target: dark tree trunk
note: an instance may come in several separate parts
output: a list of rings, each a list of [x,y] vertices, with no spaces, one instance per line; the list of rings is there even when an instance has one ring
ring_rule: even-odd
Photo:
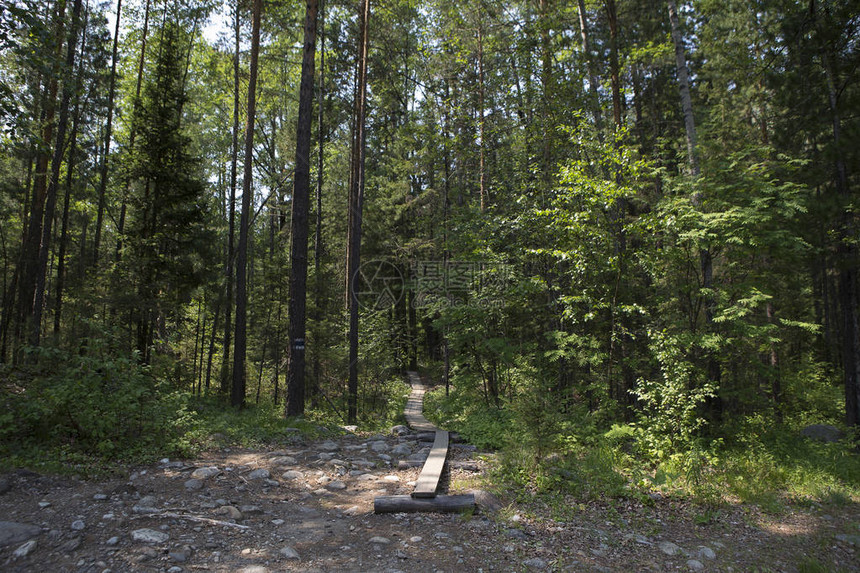
[[[105,137],[100,173],[98,196],[98,204],[93,251],[93,264],[95,268],[98,264],[104,213],[106,204],[106,194],[108,171],[108,163],[112,133],[112,124],[115,98],[116,76],[116,69],[118,54],[118,39],[120,31],[120,25],[122,0],[118,0],[117,5],[115,32],[113,40],[111,69]]]
[[[233,71],[234,75],[234,90],[231,163],[230,174],[229,225],[226,263],[225,268],[225,320],[220,392],[224,396],[228,395],[230,384],[230,359],[232,339],[232,312],[234,303],[233,288],[233,277],[235,250],[235,215],[237,176],[240,91],[239,65],[240,45],[239,7],[235,6]]]
[[[359,49],[356,76],[356,86],[354,108],[354,124],[351,157],[351,169],[349,199],[349,221],[347,245],[347,297],[349,313],[349,326],[348,423],[355,424],[357,420],[358,392],[358,301],[354,290],[360,261],[360,252],[364,187],[365,125],[366,110],[368,35],[370,12],[370,0],[362,0],[360,8],[359,23]]]
[[[304,414],[305,388],[305,354],[308,251],[308,218],[310,187],[310,159],[316,35],[318,0],[307,0],[302,69],[300,86],[293,196],[291,215],[291,268],[288,341],[289,346],[286,416],[299,416]]]
[[[236,310],[235,345],[231,393],[231,404],[235,407],[243,407],[245,402],[246,377],[247,317],[247,265],[248,243],[252,188],[253,148],[254,125],[256,106],[256,93],[262,0],[254,0],[252,18],[252,34],[245,143],[242,206],[236,264]]]
[[[69,33],[65,66],[65,75],[56,140],[51,167],[51,177],[46,196],[44,218],[38,262],[30,339],[31,344],[35,346],[40,344],[42,315],[44,307],[49,255],[61,166],[65,150],[71,99],[75,88],[74,70],[82,1],[74,0],[72,21]]]

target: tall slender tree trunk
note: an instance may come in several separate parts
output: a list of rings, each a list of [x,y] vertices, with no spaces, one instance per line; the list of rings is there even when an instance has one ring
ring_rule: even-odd
[[[314,286],[314,312],[312,319],[317,331],[317,336],[313,337],[315,343],[321,347],[319,334],[321,330],[320,325],[322,313],[323,295],[323,282],[320,275],[321,271],[321,264],[324,248],[322,236],[322,200],[325,159],[324,155],[325,135],[324,125],[325,81],[325,21],[324,0],[320,0],[318,21],[320,48],[320,56],[319,83],[317,99],[318,105],[318,154],[315,225],[314,268],[315,281]],[[321,359],[319,348],[315,348],[313,354],[311,397],[311,404],[313,408],[316,403],[316,397],[320,390],[320,381]]]
[[[850,426],[860,426],[860,338],[860,325],[858,321],[858,258],[858,250],[855,243],[857,228],[855,216],[847,207],[853,199],[842,140],[842,119],[831,51],[824,41],[824,29],[814,0],[810,0],[810,14],[819,37],[819,56],[824,75],[828,106],[830,114],[834,157],[835,186],[838,196],[845,206],[839,222],[837,253],[839,268],[839,283],[838,296],[842,314],[842,355],[845,401],[846,424]]]
[[[695,182],[700,176],[700,168],[698,160],[697,139],[691,96],[689,74],[686,59],[686,53],[675,0],[667,0],[667,5],[675,53],[680,97],[684,122],[688,157],[689,172]],[[702,288],[707,293],[704,305],[706,327],[711,331],[714,327],[716,300],[712,294],[713,286],[713,261],[709,246],[702,246],[699,251]],[[706,351],[708,379],[719,390],[722,374],[719,362],[713,351]],[[712,420],[718,420],[722,414],[722,404],[719,394],[707,403]],[[691,198],[692,205],[700,210],[703,206],[703,198],[697,186]]]
[[[256,91],[260,34],[260,24],[262,8],[262,0],[254,0],[252,14],[252,34],[246,127],[242,206],[236,264],[236,310],[235,343],[231,395],[231,404],[235,407],[243,407],[245,402],[246,377],[247,317],[247,264],[250,211],[252,207],[253,145],[256,104]]]
[[[293,199],[291,213],[291,268],[288,339],[289,351],[286,412],[286,416],[299,416],[304,414],[305,386],[305,352],[308,251],[308,218],[310,187],[310,159],[317,15],[318,9],[318,0],[307,0],[302,69],[300,84]]]
[[[92,260],[95,268],[98,264],[104,214],[106,203],[106,195],[108,172],[108,164],[112,134],[112,124],[114,108],[116,80],[116,70],[118,55],[118,42],[120,27],[122,0],[117,0],[116,22],[112,50],[112,57],[105,136],[104,147],[100,169],[100,175],[98,195],[98,206]]]
[[[48,172],[50,158],[48,152],[41,148],[36,153],[35,169],[28,223],[23,238],[23,245],[20,257],[17,287],[18,305],[15,327],[14,340],[20,343],[23,339],[28,319],[32,320],[34,307],[44,215],[48,186]],[[46,86],[43,92],[42,119],[42,142],[53,142],[60,69],[59,63],[64,45],[66,0],[58,0],[56,4],[55,19],[55,63],[49,73]]]
[[[239,9],[237,4],[235,8],[234,33],[234,55],[233,60],[234,84],[232,140],[230,178],[230,187],[227,254],[225,269],[225,320],[220,392],[224,396],[228,396],[230,384],[230,359],[232,340],[232,312],[234,303],[233,288],[233,278],[235,250],[235,214],[237,177],[239,120],[240,90],[239,64],[240,48],[240,28]]]
[[[146,0],[144,11],[144,21],[141,36],[141,44],[140,53],[138,61],[135,95],[129,138],[129,148],[133,150],[136,137],[136,132],[137,126],[134,118],[139,105],[142,88],[143,75],[145,66],[150,12],[151,4],[152,0]],[[115,253],[115,258],[118,263],[121,259],[123,250],[123,238],[127,209],[127,203],[128,185],[127,183],[126,190],[121,199],[120,217],[117,227],[117,239]]]
[[[358,392],[358,301],[355,290],[360,259],[364,186],[365,129],[367,80],[367,60],[369,41],[370,0],[362,0],[360,5],[359,24],[359,47],[356,78],[356,87],[354,107],[354,123],[351,160],[351,170],[349,198],[349,222],[347,244],[347,294],[349,314],[349,326],[348,423],[355,424],[357,420]]]
[[[485,209],[488,201],[487,193],[486,174],[486,161],[485,156],[486,152],[485,129],[485,84],[484,61],[484,51],[483,47],[484,35],[482,13],[480,6],[478,9],[478,27],[477,31],[478,49],[478,78],[479,82],[478,101],[478,110],[479,116],[478,120],[479,136],[480,143],[479,148],[479,191],[480,209],[482,213]]]
[[[72,21],[69,33],[65,69],[66,79],[63,83],[63,89],[59,120],[57,128],[56,140],[51,167],[51,177],[46,196],[44,218],[37,270],[30,340],[31,344],[36,346],[40,343],[42,315],[44,307],[49,255],[53,229],[53,225],[61,166],[65,150],[71,100],[75,88],[74,73],[82,0],[74,0]]]
[[[602,138],[602,112],[600,104],[598,87],[599,81],[597,72],[595,59],[591,51],[590,38],[587,21],[587,15],[585,7],[584,0],[578,0],[578,6],[580,30],[584,55],[586,59],[588,71],[589,93],[591,100],[592,115],[593,117],[598,136]]]

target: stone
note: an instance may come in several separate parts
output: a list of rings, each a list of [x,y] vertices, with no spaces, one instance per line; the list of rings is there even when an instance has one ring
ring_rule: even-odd
[[[169,535],[166,533],[146,528],[131,531],[132,540],[144,543],[163,543],[169,540]]]
[[[328,440],[319,445],[320,450],[331,452],[336,451],[341,448],[338,444],[330,440]]]
[[[327,489],[335,491],[342,490],[346,490],[347,486],[343,481],[339,480],[329,482],[326,486]]]
[[[663,541],[658,544],[658,547],[661,552],[669,556],[673,556],[677,554],[681,551],[681,548],[677,545],[671,542]]]
[[[10,480],[5,477],[0,477],[0,496],[6,493],[12,489],[12,485]]]
[[[392,461],[392,457],[387,454],[381,453],[379,455],[378,453],[378,458],[386,462],[388,462]]]
[[[279,552],[281,556],[286,559],[295,560],[301,559],[298,553],[294,548],[289,546],[284,546],[286,547],[281,548]]]
[[[94,495],[93,496],[93,500],[98,501],[103,501],[108,499],[108,495],[103,493],[98,493]]]
[[[251,505],[242,505],[238,508],[243,515],[255,515],[262,514],[263,510],[259,506]]]
[[[700,546],[697,551],[696,556],[700,559],[715,560],[716,556],[715,552],[710,548],[706,546]]]
[[[391,428],[390,433],[397,436],[402,436],[409,433],[409,428],[404,425],[396,425]]]
[[[624,535],[624,539],[628,541],[632,541],[639,544],[646,545],[653,545],[646,536],[639,534],[633,533]]]
[[[303,479],[305,475],[301,471],[295,470],[290,470],[285,472],[281,475],[282,479],[289,480],[289,481]]]
[[[116,546],[119,542],[120,540],[118,536],[114,536],[110,538],[104,543],[109,546]]]
[[[190,558],[191,554],[190,548],[186,547],[181,549],[173,550],[168,553],[168,557],[173,561],[182,563],[186,561]]]
[[[413,543],[418,543],[422,541],[424,539],[420,536],[414,536],[410,537],[410,542]]]
[[[335,454],[330,452],[322,452],[318,454],[317,458],[322,461],[328,461],[333,459]]]
[[[196,479],[203,480],[208,479],[217,475],[222,472],[217,467],[211,466],[213,467],[206,467],[197,469],[192,472],[191,477]]]
[[[71,525],[71,529],[75,531],[81,531],[85,529],[86,525],[84,521],[79,519],[80,520],[75,520]]]
[[[369,448],[375,452],[380,453],[389,451],[390,447],[385,441],[381,441],[370,442]]]
[[[297,464],[297,460],[291,456],[280,456],[272,459],[271,462],[272,466],[276,467],[287,466],[292,466]]]
[[[856,546],[860,547],[860,535],[844,534],[838,534],[834,536],[837,540],[845,544]]]
[[[391,450],[391,454],[398,456],[403,456],[410,455],[412,451],[411,447],[407,444],[398,444]]]
[[[247,479],[252,480],[256,480],[267,479],[270,477],[270,473],[268,469],[263,468],[259,468],[250,472],[247,476]]]
[[[62,552],[68,554],[73,552],[77,550],[80,546],[82,542],[80,537],[74,537],[61,545],[60,548]]]
[[[802,435],[811,439],[827,443],[837,442],[844,437],[843,433],[837,428],[835,426],[823,424],[813,424],[803,428],[800,433]]]
[[[350,517],[354,516],[360,513],[360,508],[357,506],[351,506],[343,511],[344,515]]]
[[[189,491],[197,491],[202,490],[204,486],[204,482],[199,479],[192,478],[192,479],[187,480],[184,484],[185,489]]]
[[[537,558],[531,558],[533,559],[528,559],[522,562],[523,565],[529,569],[536,570],[545,570],[547,567],[547,563],[543,559]]]
[[[397,483],[401,481],[399,477],[395,475],[385,475],[383,479],[384,481],[392,483]]]
[[[245,517],[240,510],[234,506],[230,505],[222,506],[218,511],[218,514],[226,516],[228,519],[241,520]]]
[[[694,559],[689,559],[686,563],[690,570],[695,571],[701,571],[704,569],[704,565],[699,561]]]
[[[26,557],[28,555],[35,549],[37,544],[36,540],[31,540],[26,542],[19,547],[13,552],[13,556],[17,559]]]
[[[527,540],[528,538],[527,534],[521,530],[511,528],[513,529],[508,529],[504,532],[506,536],[516,539],[523,540]]]
[[[391,543],[390,539],[380,536],[375,536],[369,539],[369,543],[377,544],[386,545]]]

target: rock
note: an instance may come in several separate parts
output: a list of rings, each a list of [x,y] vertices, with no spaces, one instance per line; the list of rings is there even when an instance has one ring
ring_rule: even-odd
[[[300,471],[294,470],[290,470],[283,473],[281,477],[286,480],[293,480],[304,479],[304,474]]]
[[[834,536],[837,540],[845,544],[856,546],[860,547],[860,535],[844,534],[838,534]]]
[[[45,501],[41,501],[38,505],[39,505],[40,509],[45,509],[52,506],[53,505],[49,502]]]
[[[508,537],[516,539],[523,540],[527,540],[528,538],[527,534],[521,530],[517,529],[508,529],[503,533]]]
[[[280,456],[272,459],[271,462],[272,466],[276,467],[287,466],[292,466],[297,464],[297,460],[291,456]]]
[[[284,559],[298,560],[301,558],[295,549],[289,546],[284,546],[286,547],[281,548],[279,552]]]
[[[167,568],[167,573],[183,573],[183,571],[181,567],[175,566],[173,566],[168,569]]]
[[[413,454],[409,455],[407,459],[410,461],[423,462],[425,461],[429,453],[423,452]]]
[[[371,442],[368,447],[375,452],[380,453],[389,451],[390,448],[386,442],[381,440],[379,441]]]
[[[267,479],[270,477],[270,473],[268,469],[263,468],[259,468],[250,472],[247,477],[247,479],[252,480],[256,480]]]
[[[144,543],[163,543],[169,540],[169,535],[166,533],[146,528],[131,531],[132,540]]]
[[[380,536],[375,536],[369,539],[369,543],[377,544],[386,545],[391,543],[390,539]]]
[[[208,479],[217,475],[222,472],[216,467],[212,466],[212,467],[199,468],[193,471],[191,477],[196,479],[203,480]]]
[[[109,546],[116,546],[119,542],[120,540],[118,536],[115,536],[110,538],[104,543]]]
[[[384,481],[392,483],[397,483],[401,481],[399,477],[395,475],[385,475],[383,479]]]
[[[689,568],[693,571],[701,571],[704,569],[704,565],[699,561],[694,559],[689,559],[686,563]]]
[[[336,451],[341,448],[338,444],[332,441],[328,440],[319,445],[319,448],[324,451],[331,452]]]
[[[420,536],[414,536],[410,537],[410,542],[413,543],[418,543],[422,541],[424,539]]]
[[[391,454],[398,456],[405,456],[411,454],[412,450],[410,446],[406,444],[398,444],[391,450]]]
[[[486,513],[496,513],[504,507],[503,503],[493,494],[484,490],[469,490],[465,493],[470,493],[474,495],[476,504],[480,509]]]
[[[347,487],[344,482],[339,480],[335,480],[327,484],[326,487],[327,489],[335,491],[340,490],[345,490]]]
[[[802,429],[800,434],[811,439],[827,443],[837,442],[844,437],[843,433],[837,428],[835,426],[823,424],[813,424]]]
[[[222,507],[218,510],[218,514],[226,516],[229,519],[237,520],[237,521],[241,520],[245,517],[240,510],[234,506],[230,505],[227,505]]]
[[[103,493],[100,493],[93,495],[93,500],[98,501],[103,501],[108,499],[108,495]]]
[[[659,550],[666,555],[673,556],[677,554],[681,551],[681,548],[677,545],[671,542],[663,541],[658,544]]]
[[[80,546],[82,542],[80,537],[74,537],[61,545],[60,550],[64,553],[69,554],[77,550]]]
[[[344,515],[350,517],[354,516],[360,513],[360,508],[357,506],[351,506],[343,511]]]
[[[28,555],[35,549],[37,544],[36,540],[31,540],[26,542],[19,547],[13,552],[13,556],[17,559],[26,557]]]
[[[189,491],[198,491],[204,488],[204,483],[202,480],[194,478],[187,480],[184,484],[185,489]]]
[[[715,560],[716,556],[715,552],[710,548],[706,546],[700,546],[697,551],[696,556],[700,559]]]
[[[10,480],[6,477],[0,477],[0,496],[6,493],[12,489],[12,485]]]
[[[183,562],[187,561],[190,557],[192,552],[190,548],[186,546],[181,549],[173,550],[168,553],[168,557],[172,560],[176,562]]]
[[[543,559],[537,558],[533,558],[523,561],[522,563],[526,568],[536,570],[545,570],[547,567],[547,563]]]
[[[380,459],[386,462],[390,462],[392,459],[392,457],[387,454],[381,453],[379,455],[378,453],[379,460]]]
[[[624,535],[624,539],[628,541],[633,541],[639,544],[646,545],[653,545],[648,539],[648,538],[643,535],[634,533]]]
[[[71,525],[71,529],[75,531],[81,531],[85,529],[86,525],[84,521],[79,519],[80,520],[75,520]]]
[[[402,436],[409,433],[409,428],[404,425],[396,425],[391,428],[390,433],[397,436]]]
[[[255,515],[262,514],[263,510],[259,506],[251,505],[242,505],[238,508],[243,515]]]

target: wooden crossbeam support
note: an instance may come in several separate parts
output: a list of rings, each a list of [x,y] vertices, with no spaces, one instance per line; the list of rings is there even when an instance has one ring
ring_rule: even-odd
[[[433,498],[415,498],[409,495],[379,496],[374,499],[374,513],[403,513],[420,512],[455,513],[473,510],[475,506],[475,497],[472,493],[462,495],[439,495]]]

